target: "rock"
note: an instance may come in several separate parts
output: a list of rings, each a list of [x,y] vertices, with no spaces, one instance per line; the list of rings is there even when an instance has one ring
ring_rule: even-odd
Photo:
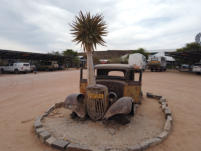
[[[42,127],[40,128],[38,128],[35,130],[37,135],[38,135],[42,132],[46,130]]]
[[[157,137],[156,138],[152,138],[144,141],[145,142],[140,143],[140,146],[142,150],[144,150],[150,146],[153,146],[161,142],[162,141],[161,138]]]
[[[166,131],[164,131],[160,133],[157,137],[158,138],[162,139],[161,140],[161,141],[165,139],[168,135],[168,132]]]
[[[50,113],[46,112],[43,114],[43,117],[47,117],[49,114]]]
[[[154,137],[156,138],[153,138],[149,140],[150,142],[150,146],[153,146],[158,144],[162,141],[161,138],[160,138]]]
[[[60,102],[55,104],[55,108],[59,108],[64,107],[64,102]]]
[[[81,145],[77,144],[72,144],[70,143],[67,147],[67,149],[65,150],[70,151],[93,151],[90,149],[86,146]]]
[[[48,114],[52,112],[55,108],[55,105],[52,105],[47,111]]]
[[[165,123],[164,130],[169,132],[171,129],[171,122],[168,118]]]
[[[52,145],[54,148],[63,150],[64,149],[68,146],[69,142],[64,140],[59,139],[55,140],[53,143],[52,141]]]
[[[160,97],[159,103],[162,104],[164,102],[166,102],[166,99],[162,97],[161,99]]]
[[[50,137],[49,138],[45,140],[45,143],[49,145],[50,147],[55,140],[56,142],[56,138],[55,138],[52,136]]]
[[[147,91],[146,96],[149,98],[153,98],[153,94],[148,92]]]
[[[142,151],[142,147],[138,144],[137,145],[129,147],[129,148],[126,149],[129,151]]]
[[[42,127],[42,123],[41,123],[40,119],[36,119],[34,123],[34,127],[37,128],[41,128]]]
[[[170,120],[171,124],[173,120],[172,115],[168,115],[167,118],[169,120]]]
[[[150,146],[150,142],[147,140],[144,141],[140,143],[141,150],[145,150],[146,149]]]
[[[172,114],[171,113],[171,112],[169,108],[167,106],[164,111],[165,115],[166,120],[167,118],[167,116]]]
[[[158,100],[163,97],[158,95],[154,95],[151,93],[147,92],[147,97],[149,98],[153,98]]]
[[[45,142],[45,140],[49,138],[51,136],[49,132],[48,131],[44,131],[40,133],[39,136],[42,141]]]
[[[164,112],[167,106],[166,102],[163,102],[161,106],[163,112]]]

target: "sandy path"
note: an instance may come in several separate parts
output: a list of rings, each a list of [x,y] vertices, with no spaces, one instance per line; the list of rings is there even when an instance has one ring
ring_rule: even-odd
[[[79,71],[62,71],[60,72],[54,72],[34,74],[18,75],[0,75],[0,150],[9,151],[14,151],[18,150],[23,151],[29,150],[30,151],[42,151],[47,150],[51,151],[52,149],[42,144],[34,135],[32,126],[35,118],[46,110],[50,106],[55,103],[63,100],[69,93],[78,92],[79,75]],[[174,125],[172,133],[168,138],[168,139],[158,146],[151,148],[148,150],[161,151],[167,151],[171,150],[178,151],[197,151],[201,149],[201,77],[193,74],[173,72],[166,72],[162,73],[158,72],[157,73],[145,72],[143,76],[143,91],[145,92],[149,91],[157,94],[164,95],[167,99],[174,115]]]

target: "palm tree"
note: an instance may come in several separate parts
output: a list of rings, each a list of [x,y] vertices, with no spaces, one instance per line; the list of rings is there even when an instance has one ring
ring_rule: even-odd
[[[73,42],[75,42],[78,44],[80,43],[87,55],[88,75],[88,85],[92,86],[96,84],[95,80],[94,69],[92,54],[92,52],[97,48],[95,47],[99,44],[104,46],[105,41],[104,41],[102,37],[107,35],[106,27],[106,23],[103,21],[103,17],[101,14],[97,14],[93,16],[88,12],[84,15],[81,10],[79,14],[79,15],[75,17],[75,19],[71,25],[72,29],[71,30],[74,37]]]

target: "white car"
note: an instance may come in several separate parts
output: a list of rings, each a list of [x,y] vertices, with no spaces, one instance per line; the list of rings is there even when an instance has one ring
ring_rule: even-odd
[[[20,63],[15,63],[9,64],[6,66],[0,66],[0,68],[2,73],[5,72],[9,72],[20,73],[21,72],[26,73],[31,71],[30,64],[28,63],[22,62],[18,62]]]
[[[192,70],[194,72],[198,74],[201,74],[201,63],[196,63],[198,64],[194,64]]]

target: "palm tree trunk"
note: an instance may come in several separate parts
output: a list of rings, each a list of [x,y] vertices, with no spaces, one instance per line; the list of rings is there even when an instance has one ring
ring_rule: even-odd
[[[96,84],[95,78],[94,67],[92,53],[93,52],[89,51],[87,53],[87,64],[88,68],[87,66],[88,72],[88,86],[92,86]]]

